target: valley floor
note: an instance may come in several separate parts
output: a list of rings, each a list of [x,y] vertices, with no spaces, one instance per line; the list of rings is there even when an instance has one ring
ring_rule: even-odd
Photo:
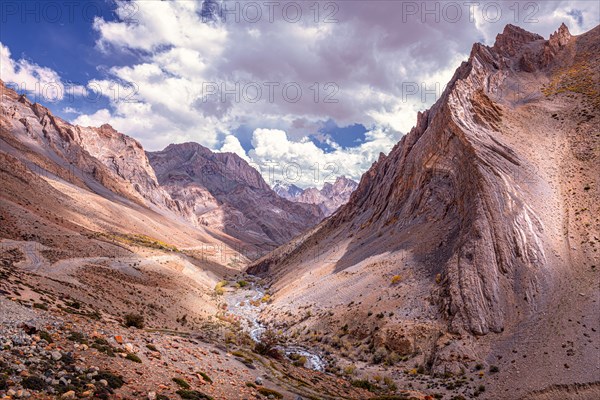
[[[221,278],[235,280],[232,270],[219,275],[207,268],[197,267],[197,261],[180,253],[128,246],[131,254],[124,257],[91,257],[51,259],[53,253],[35,241],[1,240],[0,248],[0,398],[68,399],[72,398],[139,399],[252,399],[256,398],[313,399],[368,399],[376,396],[369,391],[352,386],[348,379],[294,365],[285,359],[278,360],[261,356],[253,351],[254,342],[242,326],[243,314],[237,315],[228,309],[228,304],[239,305],[246,297],[261,292],[228,286],[223,296],[216,294],[215,287]],[[122,323],[127,315],[144,315],[144,328],[127,327]]]

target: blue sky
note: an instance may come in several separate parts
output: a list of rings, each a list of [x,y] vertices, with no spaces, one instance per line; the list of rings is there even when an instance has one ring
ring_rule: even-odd
[[[50,107],[55,114],[81,125],[112,124],[115,128],[140,140],[148,150],[157,150],[176,142],[196,141],[216,151],[234,151],[260,169],[275,168],[281,181],[290,168],[303,171],[292,183],[302,186],[320,186],[324,182],[313,174],[317,163],[321,169],[334,165],[340,173],[357,179],[382,152],[387,153],[416,120],[416,112],[430,107],[436,96],[421,97],[421,89],[442,88],[458,65],[467,58],[473,42],[491,43],[507,22],[547,36],[564,21],[576,35],[599,24],[598,2],[574,1],[517,2],[481,2],[476,8],[456,10],[450,6],[463,2],[439,2],[429,10],[417,10],[421,2],[358,1],[318,2],[281,2],[281,8],[270,10],[258,1],[259,11],[250,2],[229,0],[211,5],[223,17],[210,21],[205,18],[208,5],[201,1],[123,1],[103,0],[51,2],[33,1],[4,1],[0,6],[1,78],[27,88],[31,97]],[[35,91],[36,82],[46,89],[58,86],[64,91],[61,99],[48,99],[57,91]],[[406,96],[408,86],[420,88],[417,93]]]
[[[85,4],[74,2],[73,6],[50,7],[46,6],[47,2],[39,1],[5,2],[0,7],[0,42],[9,48],[13,59],[25,59],[35,64],[39,64],[58,72],[63,81],[85,86],[89,80],[102,77],[101,66],[128,62],[117,57],[97,51],[94,46],[99,34],[92,29],[92,24],[95,17],[114,19],[114,4],[101,0],[90,1]],[[63,112],[66,107],[75,108],[84,112],[94,112],[100,107],[108,106],[108,98],[99,98],[96,104],[76,99],[53,103],[39,96],[40,102],[52,108],[56,114],[68,119],[73,116]]]

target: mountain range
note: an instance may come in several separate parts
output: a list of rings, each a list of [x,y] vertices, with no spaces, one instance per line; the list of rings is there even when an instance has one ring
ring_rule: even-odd
[[[324,215],[318,206],[288,201],[277,196],[264,181],[261,175],[238,156],[232,153],[214,153],[198,144],[190,143],[170,146],[161,152],[146,153],[138,141],[115,130],[107,124],[97,128],[75,126],[53,115],[50,110],[39,104],[32,104],[25,95],[19,95],[2,83],[2,155],[9,162],[31,170],[38,175],[51,176],[57,184],[68,185],[72,190],[101,197],[111,202],[160,215],[194,229],[205,231],[219,242],[226,242],[226,246],[241,249],[251,257],[286,242],[323,219]],[[58,200],[64,196],[60,191],[52,193]],[[112,220],[104,228],[113,231]],[[128,226],[127,230],[136,230],[136,224]],[[149,233],[140,227],[140,233]],[[88,212],[84,206],[80,212]]]
[[[341,206],[348,202],[351,194],[357,187],[358,183],[344,176],[336,177],[335,183],[325,182],[321,190],[311,187],[303,189],[293,184],[284,182],[278,182],[273,186],[273,190],[280,196],[291,201],[309,204],[317,204],[325,216],[329,216],[335,212]]]

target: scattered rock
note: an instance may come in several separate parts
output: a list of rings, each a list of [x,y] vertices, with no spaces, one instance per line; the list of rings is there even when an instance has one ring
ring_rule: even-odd
[[[61,399],[74,399],[76,398],[76,394],[75,391],[71,390],[72,391],[65,392],[61,397]]]

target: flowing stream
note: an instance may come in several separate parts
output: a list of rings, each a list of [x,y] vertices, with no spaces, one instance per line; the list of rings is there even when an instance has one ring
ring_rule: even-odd
[[[266,329],[264,325],[259,322],[258,317],[259,313],[266,305],[261,302],[257,307],[250,303],[259,301],[264,297],[265,293],[261,288],[252,283],[247,287],[238,289],[233,292],[226,292],[228,310],[230,313],[239,317],[243,328],[255,342],[259,341],[262,334]],[[276,348],[289,357],[293,354],[305,357],[307,361],[304,367],[319,371],[324,371],[327,364],[317,352],[297,344],[284,344]]]

